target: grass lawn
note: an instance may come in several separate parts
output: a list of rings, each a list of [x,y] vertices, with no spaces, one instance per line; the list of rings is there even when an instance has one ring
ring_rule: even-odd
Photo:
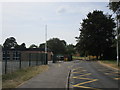
[[[118,68],[116,60],[100,60],[100,62],[110,66],[115,68],[120,69],[120,65]]]
[[[84,57],[72,56],[73,60],[80,60],[80,59],[84,60],[86,58]]]
[[[48,66],[46,65],[42,65],[40,66],[30,67],[15,71],[15,72],[8,74],[2,75],[2,88],[14,88],[26,81],[33,77],[34,76],[44,71],[48,70]]]

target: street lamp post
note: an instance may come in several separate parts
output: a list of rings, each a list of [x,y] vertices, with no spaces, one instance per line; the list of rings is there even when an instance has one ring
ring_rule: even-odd
[[[119,49],[118,36],[118,19],[117,21],[117,64],[119,67]]]
[[[118,8],[116,13],[117,15],[117,28],[116,32],[117,38],[117,49],[116,47],[117,51],[117,64],[119,67],[119,40],[118,39],[119,35],[118,31],[119,27],[119,21],[118,17],[119,11],[120,8]]]
[[[47,64],[47,24],[45,27],[45,64]]]

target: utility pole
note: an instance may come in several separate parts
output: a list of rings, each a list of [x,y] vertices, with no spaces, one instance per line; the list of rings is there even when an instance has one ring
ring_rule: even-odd
[[[119,29],[118,25],[119,21],[118,23],[118,18],[117,21],[117,64],[119,67],[119,48],[118,35],[118,27]]]
[[[119,27],[119,21],[118,17],[119,11],[120,8],[119,7],[116,13],[117,17],[117,28],[116,32],[117,38],[117,49],[116,47],[117,51],[117,66],[119,66],[119,39],[118,41],[119,33],[118,31]]]
[[[47,25],[45,25],[45,64],[47,64]]]

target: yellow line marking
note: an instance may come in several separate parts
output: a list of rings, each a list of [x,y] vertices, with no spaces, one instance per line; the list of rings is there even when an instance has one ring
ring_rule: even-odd
[[[120,80],[120,78],[113,78],[116,80]]]
[[[82,86],[78,86],[76,87],[84,88],[88,88],[94,90],[102,90],[100,89],[90,87]]]
[[[94,80],[83,82],[72,86],[78,86],[88,83],[94,82],[98,80],[99,79],[92,79]]]
[[[120,73],[118,72],[113,72],[118,74]]]
[[[91,75],[91,73],[84,74],[83,72],[88,71],[86,70],[81,70],[77,72],[74,72],[74,70],[82,69],[84,67],[81,67],[73,69],[73,73],[79,73],[83,75],[80,75],[72,77],[72,78],[81,79],[88,80],[90,81],[85,81],[81,83],[75,84],[77,85],[71,85],[74,87],[87,88],[97,90],[102,90],[100,89],[95,88],[84,86],[80,86],[86,84],[87,83],[91,83],[97,81],[98,79],[84,78],[83,76]]]
[[[87,78],[83,78],[79,77],[81,78],[77,77],[73,77],[73,78],[80,79],[90,80],[94,80],[93,79]]]
[[[80,75],[78,76],[84,76],[91,75],[91,73],[87,73],[88,74]]]
[[[87,71],[88,70],[80,70],[82,71],[74,72],[73,70],[73,73],[79,73]]]
[[[69,66],[67,67],[70,68],[71,68],[75,65],[71,65]]]
[[[112,74],[114,73],[104,73],[108,75]]]
[[[68,66],[68,68],[71,68],[71,66]]]
[[[92,73],[89,73],[85,74],[77,76],[79,78],[82,76],[92,75],[90,74]]]
[[[77,67],[79,68],[75,68],[72,70],[77,70],[81,68],[84,68],[82,67]]]
[[[61,64],[58,64],[58,67],[61,67]]]

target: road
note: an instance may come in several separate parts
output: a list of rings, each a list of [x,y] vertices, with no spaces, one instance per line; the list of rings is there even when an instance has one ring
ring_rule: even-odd
[[[79,88],[80,90],[84,88],[84,89],[91,90],[120,90],[120,88],[118,89],[119,80],[120,78],[119,79],[120,73],[116,70],[114,70],[110,68],[108,68],[100,64],[96,61],[77,61],[73,62],[76,64],[73,65],[73,69],[71,70],[70,83],[69,87],[74,89],[72,90],[75,90]]]
[[[119,90],[118,87],[118,83],[119,75],[118,71],[110,68],[108,68],[100,64],[96,61],[86,61],[74,60],[76,61],[67,62],[51,63],[47,64],[49,65],[49,69],[47,71],[40,74],[36,76],[19,86],[18,88],[67,88],[69,86],[68,90],[69,89],[76,90],[76,89],[85,90],[85,89],[90,90]],[[68,78],[69,74],[71,76]],[[71,74],[70,72],[71,70]]]
[[[61,62],[55,63],[49,62],[48,67],[49,65],[49,69],[46,71],[40,74],[39,74],[26,82],[20,85],[18,88],[40,88],[40,90],[43,88],[48,88],[46,89],[52,88],[56,88],[55,90],[58,88],[63,88],[65,89],[67,85],[67,82],[68,74],[70,70],[70,68],[67,68],[72,65],[72,62]]]

